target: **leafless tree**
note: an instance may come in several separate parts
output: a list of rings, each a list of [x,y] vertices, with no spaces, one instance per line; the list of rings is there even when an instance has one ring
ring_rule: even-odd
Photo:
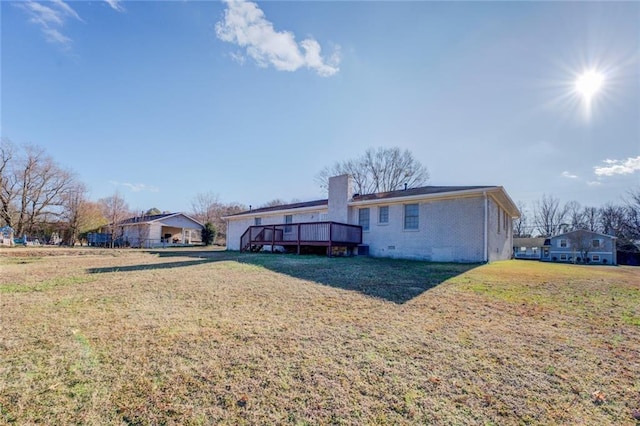
[[[260,208],[264,208],[271,207],[279,206],[283,205],[288,204],[287,202],[281,199],[273,199],[261,205]]]
[[[349,173],[353,178],[356,193],[363,194],[391,191],[403,188],[405,184],[410,188],[421,186],[427,184],[429,177],[428,170],[414,157],[410,151],[396,147],[386,148],[368,149],[361,157],[336,163],[321,170],[316,179],[321,188],[328,189],[328,181],[330,177]]]
[[[108,228],[111,235],[111,247],[115,245],[115,240],[122,236],[122,229],[117,225],[131,215],[129,207],[123,198],[116,192],[112,196],[100,199],[98,202],[101,207],[102,213],[109,223]]]
[[[598,208],[594,207],[584,207],[582,215],[583,215],[584,224],[586,229],[593,232],[600,232],[600,213]]]
[[[517,204],[518,209],[520,212],[520,217],[513,220],[513,233],[514,237],[522,238],[526,238],[531,236],[530,228],[528,221],[528,214],[525,202],[518,201]]]
[[[640,185],[639,187],[629,192],[629,197],[626,201],[627,217],[627,222],[629,229],[630,236],[635,240],[640,239]]]
[[[615,236],[619,239],[624,239],[627,235],[627,213],[625,207],[608,203],[600,209],[600,220],[601,228],[604,234]]]
[[[191,203],[193,217],[204,224],[208,222],[215,223],[217,217],[222,207],[218,194],[211,192],[207,192],[205,193],[198,193]]]
[[[74,246],[79,240],[80,234],[96,229],[107,224],[107,221],[100,211],[98,204],[93,202],[88,199],[88,192],[84,184],[78,183],[66,193],[63,202],[63,210],[61,218],[64,222],[66,230],[63,240],[64,244]]]
[[[75,178],[71,172],[61,167],[41,148],[34,146],[25,146],[19,149],[14,146],[7,140],[3,140],[0,146],[0,166],[1,170],[0,193],[0,213],[4,221],[15,229],[17,235],[22,235],[26,232],[31,233],[39,226],[39,222],[46,223],[60,217],[66,193],[75,185]]]
[[[561,207],[558,199],[546,194],[541,199],[535,203],[534,212],[534,222],[536,229],[541,236],[548,237],[558,234],[561,230],[561,226],[565,224],[565,220],[567,215],[567,206]]]
[[[585,219],[584,215],[584,211],[581,205],[576,201],[568,201],[565,205],[567,212],[567,221],[569,230],[576,230],[585,229],[586,227]]]
[[[586,230],[580,229],[567,234],[567,238],[573,251],[580,255],[580,256],[573,256],[574,262],[578,262],[578,258],[580,258],[579,262],[583,263],[587,262],[589,252],[590,252],[593,247],[593,239],[592,234]]]

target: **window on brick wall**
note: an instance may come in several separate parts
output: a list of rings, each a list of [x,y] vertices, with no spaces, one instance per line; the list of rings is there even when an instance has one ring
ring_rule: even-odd
[[[389,206],[381,206],[378,211],[379,215],[378,222],[381,224],[387,224],[389,221]]]
[[[405,204],[404,207],[404,229],[409,230],[415,230],[419,229],[419,204]]]
[[[370,224],[370,209],[368,208],[362,208],[360,209],[359,210],[359,219],[358,224],[362,227],[363,231],[365,231],[369,230]]]
[[[261,219],[260,217],[256,217],[255,219],[254,217],[254,225],[256,226],[260,226],[261,224]]]
[[[284,232],[287,233],[291,233],[292,231],[292,226],[289,225],[292,224],[293,220],[293,215],[285,215],[284,217],[286,226],[284,228]]]

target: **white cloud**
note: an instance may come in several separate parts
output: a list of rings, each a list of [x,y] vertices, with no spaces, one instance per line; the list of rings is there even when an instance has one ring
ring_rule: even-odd
[[[69,47],[72,40],[61,32],[68,18],[72,18],[81,22],[84,22],[75,10],[68,4],[61,0],[53,0],[47,3],[30,1],[15,4],[24,10],[29,15],[29,21],[39,26],[47,41],[53,43],[58,44],[65,48]]]
[[[572,179],[577,179],[578,177],[577,175],[573,174],[568,171],[563,171],[561,174],[562,177]]]
[[[105,0],[106,3],[113,9],[119,12],[124,12],[125,10],[121,3],[121,0]]]
[[[594,171],[597,176],[607,176],[631,174],[637,171],[640,171],[640,156],[635,157],[631,157],[624,160],[615,160],[607,159],[603,161],[604,166],[595,166]]]
[[[108,181],[112,184],[118,186],[123,186],[129,188],[133,192],[149,191],[150,192],[159,192],[159,188],[155,186],[141,183],[133,183],[113,181]]]
[[[216,34],[220,40],[235,44],[245,49],[248,56],[254,59],[258,66],[265,67],[271,65],[280,71],[295,71],[303,66],[316,71],[321,76],[325,77],[335,75],[339,70],[338,65],[340,60],[338,48],[327,60],[322,57],[320,44],[312,38],[308,38],[297,44],[294,33],[287,31],[276,31],[272,23],[266,19],[264,13],[256,3],[250,2],[227,0],[227,8],[224,14],[224,19],[216,23]],[[234,54],[234,59],[238,60],[238,55]]]
[[[601,186],[602,184],[602,182],[598,181],[587,181],[587,185],[590,186]]]

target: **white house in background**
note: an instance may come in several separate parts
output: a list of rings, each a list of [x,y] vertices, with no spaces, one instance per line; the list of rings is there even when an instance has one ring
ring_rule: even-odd
[[[122,243],[129,246],[147,248],[173,246],[179,246],[201,244],[201,231],[204,226],[200,222],[189,216],[183,213],[168,213],[164,214],[132,217],[121,222],[117,225],[120,229],[119,235],[121,235]]]
[[[329,255],[337,247],[345,247],[351,253],[367,253],[373,256],[449,262],[486,262],[511,258],[513,244],[512,219],[520,216],[519,211],[502,186],[431,186],[364,195],[354,194],[352,179],[348,174],[329,178],[328,199],[256,209],[225,217],[227,225],[227,250],[252,250],[280,248],[299,252],[306,246],[325,246]]]

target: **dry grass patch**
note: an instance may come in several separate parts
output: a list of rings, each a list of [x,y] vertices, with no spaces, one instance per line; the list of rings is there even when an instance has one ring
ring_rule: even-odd
[[[345,259],[177,250],[150,253],[129,251],[57,256],[39,255],[37,261],[22,263],[6,257],[0,258],[1,320],[0,423],[164,424],[558,424],[636,424],[633,410],[640,410],[640,326],[635,322],[640,304],[640,272],[633,268],[578,267],[512,261],[481,266],[440,264],[360,258]]]

